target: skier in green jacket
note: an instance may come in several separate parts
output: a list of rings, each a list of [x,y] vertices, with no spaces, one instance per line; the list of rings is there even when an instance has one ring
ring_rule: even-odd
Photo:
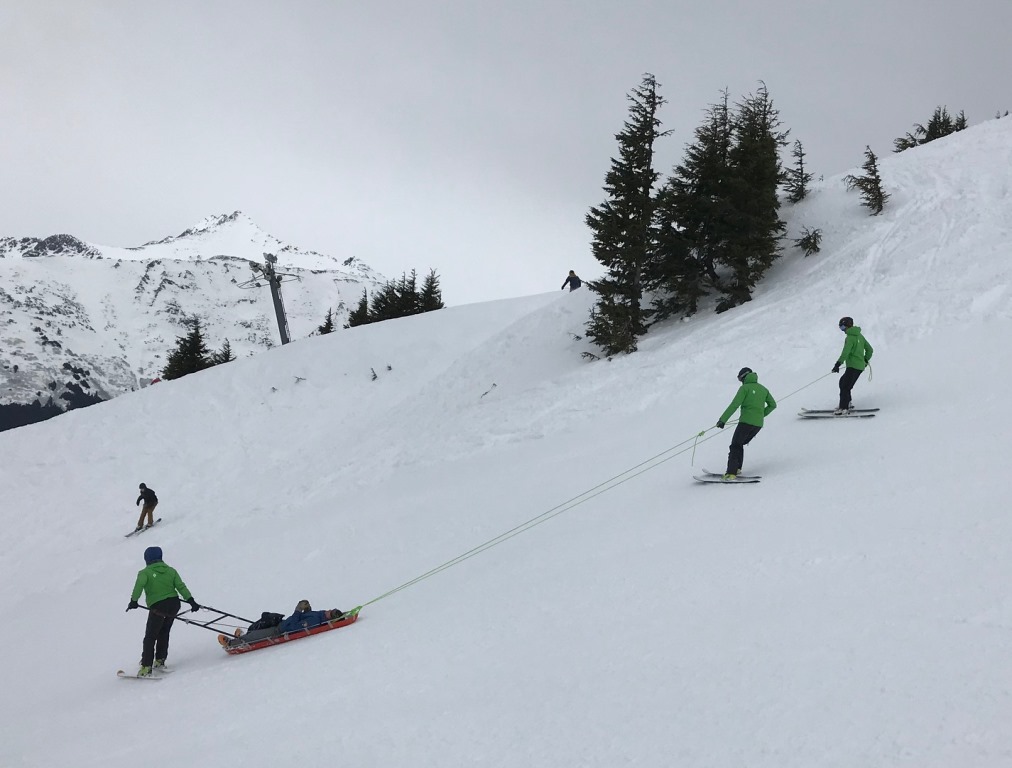
[[[744,455],[744,447],[758,434],[764,423],[764,418],[776,408],[776,402],[768,390],[758,382],[758,375],[748,367],[744,367],[739,372],[737,377],[741,385],[733,400],[717,422],[716,427],[723,429],[727,421],[737,409],[741,408],[741,414],[729,448],[727,468],[723,479],[734,480],[741,469]]]
[[[851,407],[851,392],[854,385],[874,354],[872,346],[863,335],[860,327],[855,326],[852,317],[842,317],[838,323],[839,329],[847,335],[841,354],[832,369],[832,373],[838,373],[842,364],[847,368],[839,380],[840,397],[838,408],[834,411],[835,415],[844,415]]]
[[[163,562],[161,547],[153,546],[147,548],[143,554],[147,566],[138,573],[127,611],[138,608],[138,601],[143,591],[148,611],[146,630],[142,646],[142,656],[137,677],[145,677],[151,675],[153,669],[164,667],[168,652],[169,636],[173,622],[180,609],[180,595],[189,604],[193,613],[201,608],[193,598],[187,587],[174,569]]]

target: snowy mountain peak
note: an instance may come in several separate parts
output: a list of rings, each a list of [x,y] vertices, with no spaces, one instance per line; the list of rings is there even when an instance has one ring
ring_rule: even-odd
[[[21,414],[23,408],[75,407],[128,392],[158,376],[176,337],[184,333],[186,320],[196,316],[202,320],[210,347],[218,347],[227,338],[235,354],[243,356],[268,348],[278,342],[276,318],[269,291],[238,289],[251,276],[249,262],[261,262],[265,252],[276,254],[282,270],[299,278],[286,284],[284,292],[290,334],[296,339],[311,335],[331,309],[338,324],[342,324],[364,288],[373,288],[384,279],[355,257],[340,259],[289,245],[260,229],[245,213],[236,212],[210,216],[180,234],[132,248],[95,245],[65,233],[46,237],[0,238],[0,309],[6,321],[0,326],[0,430],[22,421],[5,418],[5,410]]]
[[[156,241],[144,244],[145,246],[175,242],[218,234],[227,230],[234,236],[246,238],[253,242],[274,243],[284,248],[280,240],[272,237],[261,230],[249,216],[237,210],[229,214],[211,215],[206,217],[192,227],[188,228],[177,235],[171,235]]]

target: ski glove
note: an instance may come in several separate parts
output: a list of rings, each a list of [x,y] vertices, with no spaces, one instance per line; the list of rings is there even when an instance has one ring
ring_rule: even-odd
[[[719,421],[715,424],[718,428],[723,429],[725,426],[725,422],[723,421]]]
[[[195,612],[200,610],[201,606],[192,598],[187,601],[191,608],[191,612]]]
[[[840,362],[836,362],[832,369],[831,373],[838,373],[840,369]]]
[[[136,609],[140,606],[136,600],[131,600],[128,605],[128,606],[125,611],[133,610],[131,609]]]

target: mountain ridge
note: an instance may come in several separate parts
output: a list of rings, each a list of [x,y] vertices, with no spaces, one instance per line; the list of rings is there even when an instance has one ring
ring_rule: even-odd
[[[384,278],[354,256],[343,260],[286,243],[260,229],[247,215],[237,211],[207,217],[181,233],[133,247],[97,245],[66,233],[42,237],[0,237],[0,304],[7,320],[0,327],[0,430],[14,426],[137,389],[157,377],[177,337],[184,334],[189,317],[202,319],[209,347],[218,348],[227,338],[237,357],[263,351],[279,343],[274,309],[268,289],[239,290],[251,278],[250,262],[262,263],[265,252],[278,256],[278,269],[296,277],[282,288],[291,335],[294,341],[312,334],[330,307],[339,328],[363,292],[384,283]]]

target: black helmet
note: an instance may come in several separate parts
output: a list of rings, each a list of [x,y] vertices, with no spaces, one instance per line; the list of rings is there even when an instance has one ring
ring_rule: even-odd
[[[842,329],[851,328],[854,324],[853,318],[845,316],[840,319],[839,323],[839,327]]]
[[[742,383],[744,379],[747,374],[753,373],[752,369],[747,367],[743,367],[737,374],[737,379]]]
[[[139,485],[139,489],[143,490],[146,489],[146,485],[144,483],[140,483]]]

